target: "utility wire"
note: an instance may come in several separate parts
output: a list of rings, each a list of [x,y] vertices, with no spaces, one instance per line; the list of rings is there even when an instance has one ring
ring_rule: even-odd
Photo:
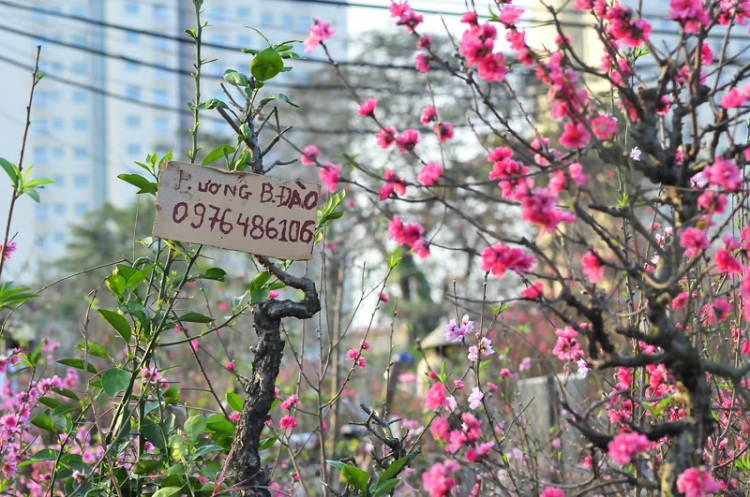
[[[52,74],[45,74],[45,78],[60,82],[66,85],[89,91],[103,96],[157,110],[165,111],[188,115],[192,115],[191,110],[151,103],[121,95],[116,94],[100,88],[74,81]],[[333,135],[346,134],[357,134],[361,135],[366,134],[375,133],[379,130],[351,129],[326,129],[294,126],[294,128],[302,132],[317,134],[329,134]],[[0,54],[0,60],[18,68],[31,71],[33,67],[19,62]],[[226,122],[221,118],[208,115],[206,119],[219,122]]]
[[[49,37],[35,34],[5,25],[0,25],[1,30],[38,41],[57,45],[68,48],[141,66],[181,75],[187,77],[191,77],[191,71],[170,67],[120,54],[115,54],[87,46],[66,42]],[[323,83],[311,85],[306,83],[278,82],[266,82],[264,86],[277,87],[283,87],[300,90],[311,91],[343,91],[347,88],[340,84]],[[364,91],[383,92],[392,92],[397,91],[402,94],[421,95],[425,93],[424,91],[408,90],[394,90],[394,88],[357,85],[353,89]],[[223,75],[203,74],[203,78],[224,81]]]
[[[138,29],[71,14],[59,13],[38,7],[19,4],[5,0],[0,0],[0,5],[3,5],[14,8],[44,14],[53,17],[70,19],[106,28],[119,30],[173,41],[185,44],[194,45],[194,40],[166,34],[160,32]],[[340,66],[351,66],[372,67],[382,69],[400,69],[415,72],[416,68],[411,65],[384,64],[361,61],[336,61]],[[202,42],[202,46],[212,48],[240,52],[244,47],[206,42]],[[307,63],[330,64],[328,60],[308,57],[304,57],[296,60]]]

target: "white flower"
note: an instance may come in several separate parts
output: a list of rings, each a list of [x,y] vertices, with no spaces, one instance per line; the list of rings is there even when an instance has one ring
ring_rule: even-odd
[[[641,153],[643,153],[637,148],[639,147],[635,147],[631,150],[630,155],[630,157],[634,160],[640,160]]]
[[[454,396],[449,396],[445,401],[444,405],[452,412],[456,409],[458,405],[456,400]]]
[[[488,356],[494,353],[494,351],[492,348],[492,342],[488,339],[484,337],[481,339],[480,348],[481,352],[484,357]]]
[[[469,405],[470,409],[474,410],[482,405],[483,393],[476,386],[472,391],[471,395],[469,397]]]
[[[578,371],[577,371],[580,376],[585,377],[588,372],[590,369],[587,364],[585,360],[585,359],[582,358],[577,361]]]

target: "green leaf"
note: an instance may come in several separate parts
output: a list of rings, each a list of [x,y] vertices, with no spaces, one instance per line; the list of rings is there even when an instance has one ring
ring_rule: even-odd
[[[37,427],[50,432],[57,433],[58,429],[54,422],[52,418],[47,415],[43,413],[39,412],[34,417],[30,423]]]
[[[180,390],[178,386],[174,385],[168,388],[162,395],[163,398],[166,404],[170,405],[174,405],[179,402],[180,394]]]
[[[41,397],[37,400],[44,405],[53,409],[62,404],[61,403],[61,402],[56,399],[49,397]]]
[[[118,298],[122,298],[126,285],[126,281],[123,277],[118,274],[111,274],[105,281],[106,285]]]
[[[235,148],[228,145],[222,145],[212,151],[206,156],[202,162],[202,165],[209,165],[217,160],[222,157],[226,157],[227,155],[235,152]]]
[[[233,410],[240,413],[244,405],[244,401],[242,397],[232,392],[226,392],[226,398],[229,405]]]
[[[11,180],[13,186],[15,190],[18,185],[18,177],[16,173],[15,168],[10,162],[3,158],[0,158],[0,167],[2,167]]]
[[[261,440],[259,446],[259,450],[264,450],[268,449],[274,445],[277,440],[277,437],[271,437],[264,440]]]
[[[69,358],[63,359],[57,361],[58,363],[78,369],[84,370],[84,362],[82,359]],[[98,372],[94,366],[89,362],[87,365],[87,370],[93,374],[97,374]]]
[[[219,451],[223,451],[225,449],[221,446],[217,445],[206,445],[199,447],[196,451],[194,455],[194,459],[197,459],[208,453]]]
[[[269,279],[270,279],[271,275],[268,271],[257,274],[253,279],[250,286],[251,291],[262,288]]]
[[[201,279],[220,281],[223,281],[227,273],[223,269],[214,267],[216,268],[211,268],[201,274],[198,278]]]
[[[194,312],[189,312],[181,316],[177,319],[182,322],[199,323],[209,323],[214,321],[214,319],[210,317]]]
[[[158,185],[155,183],[150,181],[146,178],[140,175],[136,174],[121,174],[116,177],[140,189],[136,194],[150,194],[155,195],[158,190]]]
[[[52,416],[58,417],[63,416],[71,412],[81,410],[81,408],[76,406],[66,405],[68,404],[61,404],[52,411]]]
[[[64,397],[68,398],[72,400],[78,401],[80,400],[76,393],[66,388],[60,389],[53,387],[52,390],[56,393]],[[96,382],[92,382],[92,386],[97,386],[93,384]]]
[[[214,414],[206,420],[207,424],[207,428],[209,431],[231,435],[234,435],[235,431],[235,426],[222,415]]]
[[[188,448],[186,443],[182,435],[175,434],[169,438],[169,447],[170,453],[173,459],[179,460],[183,460],[187,456],[188,452]]]
[[[31,461],[54,461],[58,458],[59,451],[52,449],[42,449],[30,457]]]
[[[342,475],[345,481],[359,490],[364,496],[367,492],[369,478],[369,474],[365,471],[357,467],[349,465],[345,465],[341,470]]]
[[[88,353],[94,356],[106,359],[112,359],[108,352],[106,348],[98,343],[92,341],[88,341]],[[84,351],[86,348],[86,342],[82,342],[76,345],[76,349]]]
[[[151,497],[171,497],[180,494],[182,487],[164,487],[152,494]]]
[[[270,290],[267,288],[263,288],[259,289],[251,291],[251,302],[255,303],[264,302],[269,298],[270,294]]]
[[[127,279],[126,288],[131,290],[137,287],[144,281],[146,277],[150,275],[155,265],[151,265],[134,273],[131,277]]]
[[[261,106],[265,105],[270,102],[274,100],[281,100],[296,108],[299,108],[299,106],[291,101],[285,94],[281,93],[277,93],[261,100],[260,103]]]
[[[269,47],[258,54],[254,57],[250,65],[251,72],[257,81],[266,81],[271,79],[280,73],[283,67],[283,61],[280,55],[274,49]]]
[[[133,469],[133,473],[139,475],[143,475],[152,473],[159,469],[163,466],[163,461],[159,460],[141,459],[134,465]]]
[[[236,71],[232,69],[227,69],[224,74],[224,80],[231,84],[236,86],[245,87],[249,85],[249,81],[245,75]]]
[[[32,198],[35,202],[40,203],[40,197],[38,192],[34,189],[30,190],[24,191],[25,194]]]
[[[35,366],[38,362],[39,359],[41,355],[41,352],[42,346],[46,343],[43,339],[37,346],[33,352],[29,357],[29,361]]]
[[[346,464],[342,462],[338,461],[331,460],[327,460],[328,464],[338,469],[342,469]]]
[[[216,108],[228,108],[228,105],[220,99],[213,98],[209,100],[202,103],[195,107],[195,109],[202,110],[210,110]]]
[[[130,383],[132,374],[122,369],[117,368],[113,368],[106,371],[102,376],[102,384],[105,394],[110,397],[115,397],[116,394],[121,391],[126,391]]]
[[[101,317],[116,330],[125,341],[126,343],[130,343],[131,335],[131,327],[127,320],[122,316],[115,312],[104,309],[99,309],[98,312]]]
[[[207,425],[206,418],[202,415],[194,415],[187,419],[184,425],[184,431],[189,440],[194,443],[198,438],[201,435],[205,432]]]
[[[370,490],[374,497],[379,497],[390,492],[400,483],[401,479],[388,479],[376,485]]]
[[[393,462],[381,475],[378,479],[376,486],[380,485],[387,480],[391,479],[399,473],[407,461],[407,456],[405,456]]]

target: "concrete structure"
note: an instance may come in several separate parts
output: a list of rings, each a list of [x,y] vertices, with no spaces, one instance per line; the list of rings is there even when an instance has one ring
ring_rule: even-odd
[[[105,26],[104,23],[186,39],[183,31],[196,25],[191,2],[183,0],[35,0],[23,8],[0,6],[0,13],[17,32],[2,31],[0,45],[9,61],[1,61],[4,91],[0,97],[0,156],[17,163],[31,72],[16,65],[32,66],[36,45],[43,45],[41,67],[49,76],[37,88],[25,165],[35,165],[34,175],[55,180],[55,184],[43,191],[41,205],[26,197],[17,204],[12,229],[19,247],[8,275],[13,277],[30,261],[51,261],[63,255],[69,224],[79,222],[84,214],[108,201],[122,207],[132,202],[135,189],[116,178],[118,174],[142,171],[133,161],[142,161],[148,153],[174,150],[175,159],[187,160],[188,129],[193,123],[185,103],[195,95],[192,78],[173,70],[191,71],[195,58],[192,44]],[[303,40],[314,16],[327,19],[338,34],[329,45],[337,58],[344,59],[348,12],[343,8],[299,1],[211,0],[204,3],[204,18],[210,22],[203,41],[233,49],[204,48],[203,56],[217,61],[205,67],[202,99],[221,97],[219,83],[226,67],[248,72],[251,55],[241,53],[236,47],[261,48],[266,42],[247,25],[257,28],[273,41]],[[295,61],[292,72],[280,75],[279,82],[304,82],[313,64]],[[204,114],[202,132],[215,134],[226,133],[227,125]],[[6,218],[10,195],[6,180],[0,183],[0,219]],[[96,54],[91,50],[132,58],[163,69]],[[91,21],[82,21],[63,16],[77,16]],[[271,92],[284,90],[268,86]]]

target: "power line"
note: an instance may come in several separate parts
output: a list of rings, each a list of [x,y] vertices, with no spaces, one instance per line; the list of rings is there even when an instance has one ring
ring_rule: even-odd
[[[71,14],[55,12],[38,7],[19,4],[5,0],[0,0],[0,5],[4,5],[13,8],[35,12],[55,17],[70,19],[106,28],[113,29],[165,39],[180,43],[193,45],[194,41],[189,39],[148,30],[138,29]],[[336,61],[340,66],[348,66],[371,67],[381,69],[397,69],[415,72],[416,68],[412,65],[407,65],[385,64],[360,61]],[[212,48],[232,51],[241,52],[244,47],[213,43],[209,42],[202,42],[202,46]],[[330,65],[329,61],[325,59],[305,57],[296,60],[303,62],[323,64]]]
[[[10,33],[84,52],[158,70],[177,74],[187,77],[192,75],[191,71],[170,67],[120,54],[115,54],[91,47],[67,42],[44,36],[38,35],[0,24],[0,29]],[[265,86],[278,87],[283,87],[307,91],[342,91],[347,88],[340,84],[334,84],[324,83],[312,85],[297,83],[275,81],[266,83]],[[394,88],[357,85],[354,89],[363,91],[384,92],[393,92]],[[398,90],[401,94],[422,95],[424,91],[408,90]],[[204,78],[224,81],[223,76],[210,74],[202,74]]]
[[[100,88],[70,80],[53,74],[46,74],[45,77],[58,82],[110,98],[157,110],[173,112],[188,115],[192,115],[191,110],[146,102],[125,96],[116,94]],[[329,134],[333,135],[348,134],[376,134],[378,130],[351,129],[326,129],[295,126],[294,128],[300,131],[315,134]],[[4,56],[0,54],[0,60],[16,67],[33,72],[33,67],[19,62]],[[204,119],[220,122],[226,122],[221,118],[209,115]]]

